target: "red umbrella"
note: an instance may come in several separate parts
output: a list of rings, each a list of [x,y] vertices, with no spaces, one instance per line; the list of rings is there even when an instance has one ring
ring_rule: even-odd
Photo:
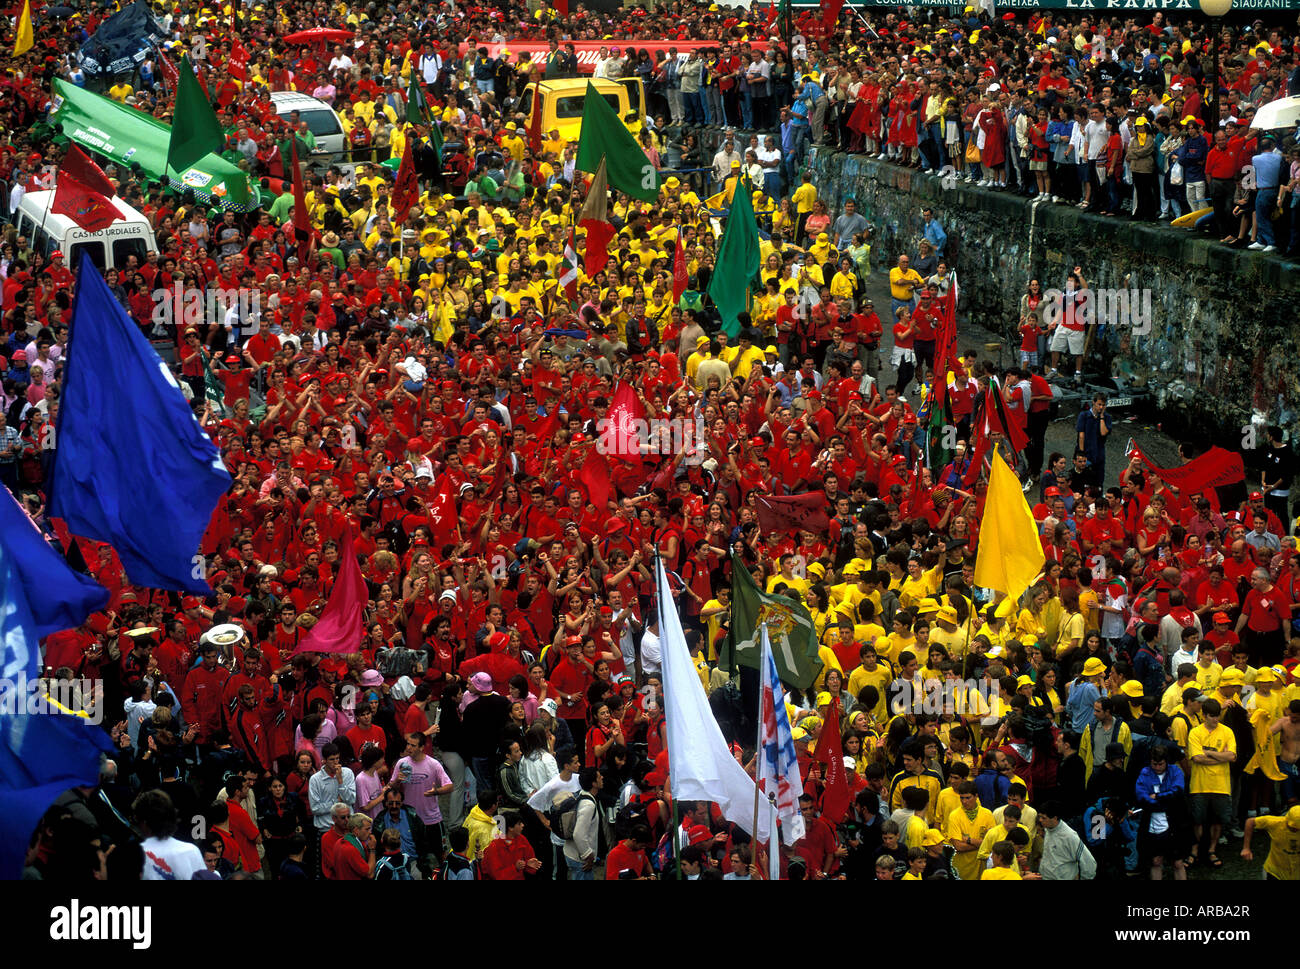
[[[283,41],[294,44],[323,44],[331,42],[339,42],[353,38],[354,33],[349,30],[330,28],[312,28],[285,35]]]

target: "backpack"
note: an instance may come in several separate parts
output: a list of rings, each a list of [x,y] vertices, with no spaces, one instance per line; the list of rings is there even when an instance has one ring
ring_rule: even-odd
[[[573,792],[565,791],[555,795],[551,806],[546,813],[551,826],[552,833],[566,841],[572,840],[576,826],[578,803],[584,796],[590,800],[594,800],[591,795],[584,792]]]
[[[409,858],[404,854],[381,857],[375,868],[373,880],[390,880],[394,881],[413,880],[408,867]]]
[[[465,858],[454,853],[449,853],[438,875],[438,880],[451,880],[449,876],[453,872],[458,873],[467,870],[472,870],[474,881],[480,878],[478,866],[476,862]]]
[[[616,812],[613,824],[615,840],[620,841],[629,837],[633,828],[638,824],[642,824],[649,828],[648,811],[649,804],[654,802],[643,802],[631,801]]]
[[[674,863],[676,846],[675,841],[678,828],[673,828],[666,832],[661,838],[651,857],[651,863],[656,872],[663,874],[671,870]]]

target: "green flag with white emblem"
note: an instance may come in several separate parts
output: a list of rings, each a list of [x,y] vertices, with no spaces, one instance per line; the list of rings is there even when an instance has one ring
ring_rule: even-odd
[[[761,656],[761,626],[767,624],[772,651],[781,679],[789,685],[804,689],[810,687],[822,668],[815,627],[811,615],[802,603],[787,596],[763,593],[742,560],[732,555],[732,593],[730,634],[719,655],[719,666],[728,670],[736,664],[759,669]]]

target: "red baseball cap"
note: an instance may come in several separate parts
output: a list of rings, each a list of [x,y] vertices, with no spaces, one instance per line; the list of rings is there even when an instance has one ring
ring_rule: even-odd
[[[1227,624],[1231,621],[1229,615],[1223,612],[1216,612],[1213,616],[1213,624]]]

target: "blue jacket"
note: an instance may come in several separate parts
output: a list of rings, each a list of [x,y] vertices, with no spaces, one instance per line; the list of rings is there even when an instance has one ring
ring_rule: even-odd
[[[1151,767],[1144,767],[1138,777],[1135,787],[1136,798],[1141,805],[1147,809],[1165,810],[1164,804],[1171,798],[1182,795],[1186,790],[1185,776],[1178,764],[1168,763],[1162,780]],[[1161,790],[1158,794],[1154,792],[1155,785],[1159,781]]]
[[[1205,162],[1208,154],[1209,146],[1202,134],[1188,140],[1173,153],[1183,166],[1185,183],[1201,182],[1205,180]]]
[[[1099,698],[1101,694],[1097,687],[1088,681],[1079,681],[1071,688],[1066,704],[1066,711],[1069,717],[1069,723],[1070,729],[1081,733],[1092,725],[1094,719],[1093,704]]]
[[[937,254],[942,255],[946,244],[947,237],[946,233],[940,224],[934,218],[925,223],[924,230],[924,236],[926,240],[934,249]]]

